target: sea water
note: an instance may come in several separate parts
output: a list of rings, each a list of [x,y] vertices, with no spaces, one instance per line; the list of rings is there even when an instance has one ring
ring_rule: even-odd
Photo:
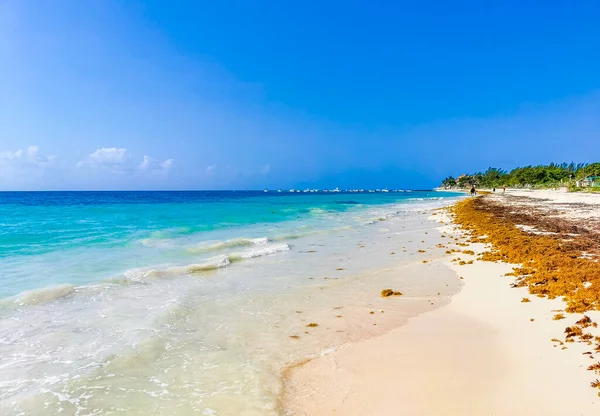
[[[423,249],[435,258],[434,222],[427,219],[432,209],[450,203],[457,195],[430,192],[348,193],[230,192],[62,192],[0,193],[0,414],[54,414],[77,415],[132,414],[276,415],[281,413],[282,373],[285,368],[349,342],[382,333],[413,314],[428,310],[458,288],[451,272],[435,265],[425,277],[417,249]],[[399,300],[381,300],[378,292],[391,285],[403,286],[409,291]]]

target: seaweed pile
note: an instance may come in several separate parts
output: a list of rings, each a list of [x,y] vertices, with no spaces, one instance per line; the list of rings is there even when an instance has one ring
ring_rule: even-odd
[[[483,253],[480,260],[487,261],[499,261],[518,264],[510,274],[516,278],[513,287],[527,287],[530,294],[551,299],[561,297],[566,303],[565,311],[571,313],[583,313],[594,310],[600,310],[600,264],[597,260],[600,249],[600,235],[571,221],[559,218],[537,215],[536,210],[521,209],[513,205],[498,203],[487,197],[465,199],[449,209],[456,223],[470,234],[470,242],[480,242],[489,244],[490,250]],[[593,346],[596,353],[600,353],[600,338],[584,330],[598,325],[586,316],[565,330],[565,342],[581,342]],[[600,375],[600,365],[591,365],[588,369]],[[600,388],[600,384],[593,381],[592,386]],[[562,319],[558,316],[553,319]]]
[[[391,289],[385,289],[381,291],[381,296],[383,297],[398,296],[402,296],[402,293],[399,291],[395,291]]]

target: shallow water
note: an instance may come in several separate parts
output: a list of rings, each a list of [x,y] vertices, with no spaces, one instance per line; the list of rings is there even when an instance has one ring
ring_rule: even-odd
[[[439,257],[443,250],[434,247],[440,240],[433,221],[426,220],[430,209],[448,203],[453,195],[415,192],[411,194],[264,195],[252,192],[240,195],[172,193],[130,193],[18,197],[0,205],[4,224],[0,237],[0,289],[4,295],[0,308],[0,414],[154,414],[277,415],[283,367],[349,342],[381,333],[414,315],[440,305],[458,288],[455,276],[434,261],[424,266],[421,260]],[[378,293],[387,286],[405,292],[399,299],[382,299]]]

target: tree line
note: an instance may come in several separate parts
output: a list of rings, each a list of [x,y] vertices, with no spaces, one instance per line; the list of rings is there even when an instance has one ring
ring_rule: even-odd
[[[473,186],[487,188],[498,188],[503,186],[512,187],[524,187],[528,186],[539,187],[574,186],[576,181],[595,176],[600,176],[600,163],[594,163],[590,164],[582,163],[562,163],[560,164],[552,163],[548,165],[528,166],[515,168],[509,172],[498,168],[489,168],[484,172],[462,175],[457,178],[450,176],[446,178],[442,181],[442,186],[446,188],[455,187],[463,188]]]

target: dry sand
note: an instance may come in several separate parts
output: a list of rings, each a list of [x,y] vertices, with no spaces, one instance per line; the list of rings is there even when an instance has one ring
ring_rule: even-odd
[[[288,372],[285,384],[284,405],[285,415],[342,415],[346,416],[455,415],[546,415],[567,416],[600,414],[600,398],[590,384],[596,377],[585,368],[599,359],[582,354],[591,349],[586,344],[566,343],[567,350],[550,339],[563,337],[564,328],[582,317],[575,313],[560,321],[552,321],[553,310],[565,308],[561,300],[540,299],[529,295],[526,288],[516,289],[510,287],[511,278],[503,276],[513,268],[506,264],[477,262],[462,267],[450,262],[450,256],[437,261],[449,263],[464,280],[463,290],[453,297],[450,304],[412,319],[405,325],[379,337],[346,346],[328,355],[311,361]],[[586,314],[595,321],[600,321],[600,312]],[[476,253],[483,250],[483,245],[477,243],[471,247]],[[522,297],[528,297],[532,302],[522,303]],[[452,232],[449,227],[443,227],[445,234]],[[461,255],[467,261],[469,256]]]
[[[574,203],[593,204],[597,205],[600,204],[600,194],[596,193],[592,193],[578,192],[574,193],[563,190],[525,190],[509,189],[505,192],[510,195],[521,196],[538,199],[545,199],[549,203]],[[497,194],[501,192],[497,190]]]
[[[588,193],[570,193],[562,191],[542,190],[507,190],[506,194],[496,193],[493,197],[500,200],[504,199],[504,203],[515,206],[518,209],[534,209],[540,214],[550,218],[561,218],[567,220],[576,220],[579,226],[600,233],[600,194]]]

